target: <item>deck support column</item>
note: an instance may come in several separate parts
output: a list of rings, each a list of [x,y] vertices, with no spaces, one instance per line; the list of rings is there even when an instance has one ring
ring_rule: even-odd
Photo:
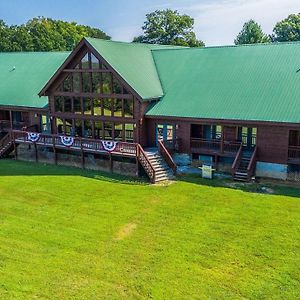
[[[82,144],[82,140],[80,140],[81,150],[81,161],[82,169],[86,168],[85,167],[85,161],[84,152]]]
[[[112,155],[110,152],[109,157],[109,159],[110,163],[109,161],[110,165],[110,172],[113,173],[113,162]]]
[[[11,137],[11,138],[13,142],[14,152],[15,160],[19,159],[18,158],[17,147],[15,140],[15,136],[13,131],[12,130]]]
[[[55,145],[55,139],[56,138],[52,137],[53,150],[54,156],[54,162],[56,166],[57,164],[57,153]]]
[[[36,143],[34,143],[35,153],[35,161],[38,162],[38,152]]]

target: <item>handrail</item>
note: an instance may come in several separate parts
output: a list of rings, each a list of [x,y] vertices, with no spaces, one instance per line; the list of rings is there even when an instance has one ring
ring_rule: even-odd
[[[247,168],[248,177],[250,180],[250,178],[253,174],[254,169],[256,164],[257,152],[257,146],[255,146],[254,152],[252,154],[249,164]]]
[[[137,149],[137,157],[139,161],[143,167],[150,179],[151,183],[155,183],[156,177],[156,172],[153,166],[144,150],[140,144],[138,144],[136,145]]]
[[[240,147],[238,151],[234,161],[231,170],[232,168],[232,170],[233,176],[241,159],[242,153],[243,145],[241,142]]]
[[[0,141],[0,150],[10,142],[11,142],[11,140],[10,133],[7,133]]]
[[[107,150],[105,150],[101,140],[91,139],[78,137],[74,137],[73,145],[67,147],[74,150],[78,150],[82,148],[85,150],[100,151],[102,152]],[[53,147],[53,139],[55,142],[55,146],[60,147],[64,146],[60,140],[61,135],[46,134],[40,133],[40,137],[36,144],[38,145],[42,145],[46,146],[51,144]],[[116,148],[112,152],[124,154],[136,155],[136,144],[134,143],[123,142],[119,141],[116,146]],[[34,143],[30,141],[29,142],[26,131],[13,130],[12,132],[14,136],[14,140],[18,142],[24,142],[29,143],[27,142]]]
[[[159,152],[165,160],[171,169],[173,170],[174,174],[176,174],[177,168],[177,166],[174,161],[172,157],[164,145],[162,141],[159,140],[158,143],[158,150]]]

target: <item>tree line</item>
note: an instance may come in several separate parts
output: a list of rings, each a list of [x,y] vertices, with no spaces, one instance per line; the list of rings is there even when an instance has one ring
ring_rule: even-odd
[[[42,17],[38,17],[30,20],[25,24],[8,26],[3,20],[0,20],[0,52],[27,51],[71,51],[83,37],[91,37],[105,39],[111,39],[108,35],[100,29],[78,24],[75,22],[69,22]],[[180,14],[177,10],[166,9],[164,10],[157,10],[146,15],[146,20],[142,26],[143,34],[134,38],[133,42],[172,45],[194,47],[200,47],[205,46],[204,42],[196,37],[194,30],[194,19],[186,14]],[[271,35],[265,34],[259,24],[253,20],[246,22],[235,40],[235,44],[246,44],[265,43],[295,41],[300,41],[300,13],[290,15],[285,19],[276,24]]]
[[[54,20],[50,18],[40,17],[29,20],[26,24],[9,26],[2,20],[0,20],[0,51],[4,52],[27,51],[71,51],[83,37],[91,37],[105,39],[110,39],[110,37],[101,30],[84,25],[80,25],[75,22],[67,22],[59,20]]]

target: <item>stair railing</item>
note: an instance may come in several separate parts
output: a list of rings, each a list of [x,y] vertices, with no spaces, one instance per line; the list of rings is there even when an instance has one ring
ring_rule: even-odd
[[[234,176],[239,166],[242,156],[243,145],[242,142],[238,151],[232,166],[232,176]]]
[[[257,146],[255,146],[255,148],[252,154],[249,164],[247,168],[247,175],[249,181],[254,173],[256,165],[257,159]]]
[[[136,153],[137,151],[137,156],[138,160],[144,169],[148,176],[151,182],[151,183],[155,183],[156,177],[156,173],[154,168],[147,155],[144,150],[140,144],[137,144],[137,148]]]
[[[11,135],[12,134],[8,133],[0,140],[0,157],[3,153],[1,152],[6,151],[6,147],[10,144],[12,140],[11,139]]]
[[[170,168],[172,169],[174,174],[176,175],[177,170],[177,166],[174,161],[172,157],[165,146],[164,146],[163,142],[159,140],[158,143],[158,151],[159,153],[164,159],[167,163]]]

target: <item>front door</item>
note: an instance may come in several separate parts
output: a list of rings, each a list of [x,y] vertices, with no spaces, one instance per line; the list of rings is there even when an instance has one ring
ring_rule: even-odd
[[[168,142],[173,140],[175,135],[174,125],[166,124],[157,124],[156,127],[156,145],[158,145],[158,141]]]
[[[242,141],[244,147],[248,149],[252,149],[256,144],[256,142],[257,128],[241,127],[239,129],[239,140]]]

